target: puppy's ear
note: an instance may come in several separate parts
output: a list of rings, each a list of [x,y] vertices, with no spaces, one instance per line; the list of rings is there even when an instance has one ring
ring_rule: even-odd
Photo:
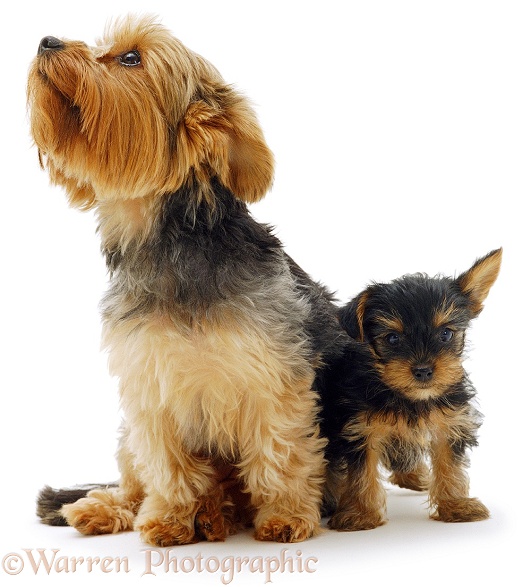
[[[502,256],[502,249],[500,248],[491,252],[485,256],[477,260],[470,269],[459,276],[456,280],[462,292],[469,298],[470,304],[474,317],[478,315],[483,308],[483,303],[487,296],[499,273]]]
[[[340,310],[339,315],[340,324],[352,338],[362,341],[365,341],[364,322],[365,309],[370,295],[369,290],[365,290],[349,302]]]
[[[201,173],[211,173],[217,176],[223,185],[227,188],[239,199],[249,203],[260,200],[271,186],[273,180],[274,162],[272,153],[268,147],[254,112],[246,99],[229,87],[215,88],[214,94],[190,104],[180,126],[180,134],[178,148],[184,147],[189,166]]]

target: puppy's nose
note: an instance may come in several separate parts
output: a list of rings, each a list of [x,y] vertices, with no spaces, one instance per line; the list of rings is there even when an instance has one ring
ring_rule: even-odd
[[[419,365],[412,369],[413,374],[417,381],[422,382],[426,382],[431,380],[433,375],[433,370],[431,366],[423,365]]]
[[[62,49],[66,46],[61,40],[56,38],[52,36],[45,36],[41,41],[38,48],[38,53],[39,55],[45,52],[49,51],[53,51]]]

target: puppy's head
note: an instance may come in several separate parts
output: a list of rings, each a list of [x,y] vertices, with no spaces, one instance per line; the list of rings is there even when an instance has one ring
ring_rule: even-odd
[[[502,254],[502,250],[498,249],[475,262],[470,269],[455,279],[447,277],[430,278],[424,274],[407,275],[388,284],[373,284],[361,293],[341,310],[340,317],[341,324],[353,338],[368,342],[375,358],[375,366],[384,383],[412,400],[424,400],[440,396],[461,380],[464,374],[462,360],[466,330],[471,320],[481,312],[484,301],[499,272]]]
[[[224,82],[214,67],[190,50],[152,19],[126,17],[108,29],[103,39],[93,48],[82,42],[43,37],[30,70],[28,82],[28,101],[31,113],[31,132],[39,151],[41,164],[48,168],[52,181],[65,187],[73,205],[89,209],[96,201],[135,198],[173,192],[189,180],[202,185],[203,197],[210,197],[210,181],[215,177],[239,199],[250,202],[261,199],[272,183],[273,160],[253,111],[245,99]]]

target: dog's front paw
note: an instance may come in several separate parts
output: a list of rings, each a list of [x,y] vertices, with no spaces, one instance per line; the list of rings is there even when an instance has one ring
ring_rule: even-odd
[[[285,543],[301,542],[312,536],[317,529],[317,524],[310,520],[294,517],[290,518],[277,516],[273,516],[266,520],[256,528],[254,536],[256,540],[265,541],[271,541]]]
[[[374,529],[375,528],[386,523],[386,520],[380,511],[358,512],[353,512],[339,511],[334,514],[328,523],[329,528],[340,531],[354,531]]]
[[[435,511],[431,514],[431,518],[436,520],[453,523],[456,522],[471,522],[484,520],[490,518],[490,513],[488,509],[481,501],[476,498],[458,498],[460,499],[445,500],[437,503]]]
[[[139,531],[142,540],[146,543],[154,546],[161,547],[190,544],[198,542],[194,528],[194,524],[192,519],[179,519],[175,517],[167,517],[144,520],[135,525],[135,530]]]
[[[218,499],[214,496],[209,496],[206,498],[200,498],[199,507],[195,519],[195,526],[196,534],[203,539],[211,542],[220,541],[224,541],[228,535],[235,533],[235,528],[232,521],[234,512],[234,505],[218,495]]]

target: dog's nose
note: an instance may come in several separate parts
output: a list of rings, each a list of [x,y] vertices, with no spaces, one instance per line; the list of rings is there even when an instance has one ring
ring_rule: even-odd
[[[433,375],[433,371],[432,367],[425,365],[419,365],[412,369],[413,374],[417,381],[422,382],[426,382],[431,380]]]
[[[52,36],[45,36],[41,41],[38,48],[38,55],[48,51],[53,51],[62,49],[66,46],[61,40],[56,38]]]

